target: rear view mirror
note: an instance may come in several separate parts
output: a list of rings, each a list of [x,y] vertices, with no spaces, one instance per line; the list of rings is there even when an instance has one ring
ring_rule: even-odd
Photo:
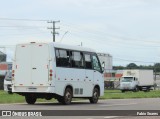
[[[102,62],[102,72],[104,72],[105,68],[105,62]]]

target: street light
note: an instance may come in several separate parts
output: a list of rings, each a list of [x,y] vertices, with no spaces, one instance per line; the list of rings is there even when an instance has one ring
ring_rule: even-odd
[[[69,32],[67,30],[63,35],[60,41],[61,42],[66,34]]]

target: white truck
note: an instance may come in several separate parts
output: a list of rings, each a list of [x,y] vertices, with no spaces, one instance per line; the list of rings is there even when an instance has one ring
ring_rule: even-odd
[[[123,76],[121,78],[120,85],[120,89],[122,92],[129,91],[133,91],[135,92],[140,90],[140,91],[144,90],[142,91],[146,91],[146,92],[151,90],[151,87],[155,86],[154,85],[154,83],[153,70],[124,70],[123,72]]]
[[[4,80],[4,91],[6,91],[10,94],[12,94],[12,81],[11,83],[12,75],[12,70],[8,70],[6,73]]]
[[[15,55],[12,71],[12,92],[17,93],[25,97],[27,104],[34,104],[37,98],[44,98],[48,100],[53,98],[57,99],[59,103],[66,104],[70,104],[72,100],[72,97],[81,98],[88,98],[91,103],[97,103],[99,96],[103,96],[104,92],[104,84],[103,71],[99,60],[97,55],[93,49],[76,46],[66,45],[55,43],[38,43],[33,42],[29,43],[19,44],[16,46]]]

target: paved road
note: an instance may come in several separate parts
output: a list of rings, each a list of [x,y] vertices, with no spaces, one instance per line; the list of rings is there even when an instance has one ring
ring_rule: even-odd
[[[62,105],[58,103],[36,103],[35,105],[21,104],[0,104],[0,110],[39,110],[147,110],[160,110],[160,98],[148,98],[144,99],[116,99],[102,100],[97,104],[90,104],[89,101],[84,101],[74,102],[70,105]],[[54,117],[55,118],[61,119],[59,118],[66,119],[74,118],[79,119],[106,119],[110,118],[121,119],[140,119],[144,118],[147,119],[156,119],[160,118],[160,117],[145,117],[130,117],[110,116],[94,116],[96,117],[91,116],[81,117],[83,116],[72,117],[63,116],[59,117]],[[43,118],[46,119],[50,118],[49,119],[53,118],[53,117],[31,117],[34,119],[39,119]],[[22,118],[22,117],[13,117],[13,118],[18,119]],[[4,118],[9,119],[11,118],[9,117],[2,117]],[[23,119],[27,118],[28,117],[24,117],[23,118]]]

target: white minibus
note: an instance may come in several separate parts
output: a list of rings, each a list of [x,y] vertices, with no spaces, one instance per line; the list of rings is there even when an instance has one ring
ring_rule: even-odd
[[[12,73],[12,92],[17,93],[25,97],[27,104],[34,104],[38,98],[44,98],[48,100],[53,98],[57,99],[59,103],[66,104],[70,104],[73,98],[85,98],[89,99],[90,103],[98,103],[99,96],[103,96],[104,92],[104,81],[102,68],[99,60],[95,51],[90,49],[79,46],[74,46],[66,45],[58,43],[38,43],[32,42],[30,43],[20,44],[16,45],[15,56],[13,64]]]

